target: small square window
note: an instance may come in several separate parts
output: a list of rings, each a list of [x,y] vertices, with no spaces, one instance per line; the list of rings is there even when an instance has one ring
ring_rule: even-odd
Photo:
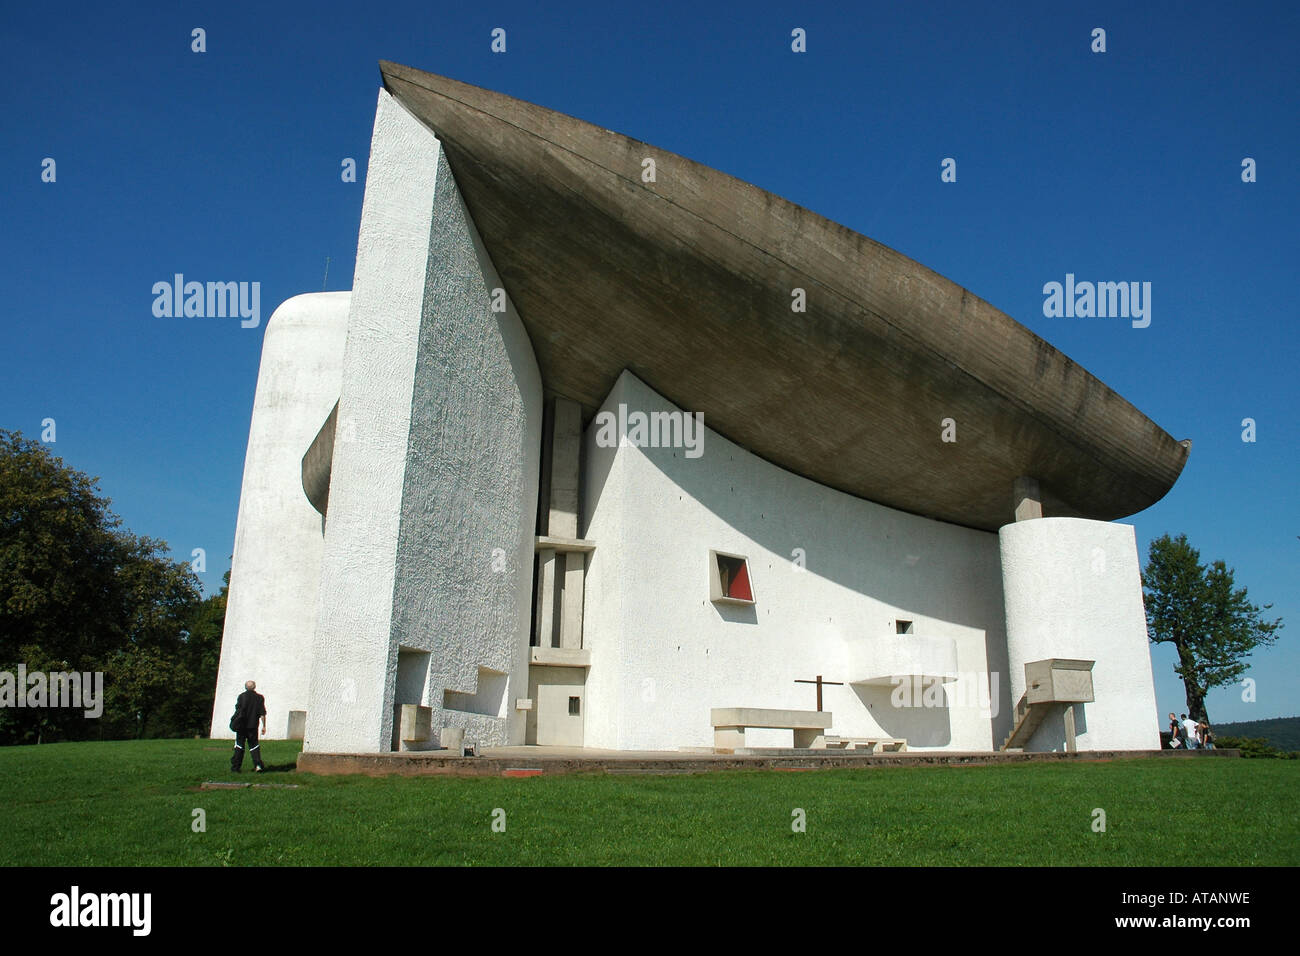
[[[580,716],[580,697],[574,696],[570,696],[568,699],[568,712],[570,716]]]
[[[896,621],[896,634],[913,634],[913,621],[900,619]]]
[[[746,604],[754,604],[754,598],[747,558],[743,556],[710,551],[710,599],[715,602]]]

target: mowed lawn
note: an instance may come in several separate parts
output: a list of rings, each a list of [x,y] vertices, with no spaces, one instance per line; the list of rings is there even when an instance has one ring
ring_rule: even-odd
[[[590,774],[520,778],[408,778],[322,777],[292,771],[299,745],[275,740],[262,745],[274,773],[230,775],[227,744],[203,739],[42,745],[0,749],[0,862],[4,865],[975,865],[1300,865],[1300,761],[1225,759],[1139,759],[1097,763],[788,772],[734,772],[663,776]],[[198,790],[208,780],[295,784],[297,789]],[[1105,833],[1092,830],[1096,808],[1105,810]],[[206,832],[194,832],[195,809],[204,810]],[[807,832],[793,832],[797,809],[803,811]]]

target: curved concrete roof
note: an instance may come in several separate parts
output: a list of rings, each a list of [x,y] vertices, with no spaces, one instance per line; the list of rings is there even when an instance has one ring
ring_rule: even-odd
[[[1019,323],[969,292],[898,252],[754,186],[666,151],[527,102],[385,61],[380,67],[387,90],[440,137],[472,218],[532,340],[547,392],[577,400],[591,416],[625,367],[685,410],[703,412],[706,425],[771,462],[839,490],[903,510],[990,531],[1013,519],[1012,482],[1020,475],[1040,480],[1045,514],[1110,520],[1135,513],[1158,501],[1176,481],[1189,451],[1117,393]],[[791,289],[806,289],[807,313],[791,312]],[[658,181],[642,183],[642,159],[655,158]],[[941,442],[941,421],[956,420],[957,442]]]

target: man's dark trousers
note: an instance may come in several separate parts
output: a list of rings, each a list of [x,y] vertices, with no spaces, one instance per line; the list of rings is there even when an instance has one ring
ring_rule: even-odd
[[[232,771],[236,772],[240,771],[246,748],[253,761],[255,768],[264,769],[258,739],[258,731],[256,727],[250,729],[242,729],[236,732],[236,741],[231,763]]]

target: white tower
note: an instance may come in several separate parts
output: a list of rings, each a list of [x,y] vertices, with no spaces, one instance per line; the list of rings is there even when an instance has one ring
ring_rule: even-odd
[[[277,308],[266,326],[245,462],[211,734],[215,738],[232,736],[227,723],[247,679],[255,680],[267,700],[268,737],[286,736],[289,710],[306,710],[323,544],[322,518],[304,494],[301,475],[302,459],[339,397],[350,297],[349,291],[298,295]]]

